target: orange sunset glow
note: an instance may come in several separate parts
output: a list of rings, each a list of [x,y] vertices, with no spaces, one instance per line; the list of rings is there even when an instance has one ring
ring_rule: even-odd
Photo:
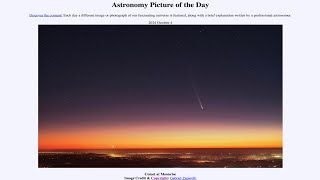
[[[46,149],[109,149],[113,147],[121,149],[150,148],[269,148],[282,147],[282,129],[270,126],[252,127],[237,125],[210,124],[210,123],[200,125],[198,124],[189,124],[179,125],[171,123],[173,124],[145,125],[130,126],[124,128],[119,126],[111,128],[105,127],[90,127],[70,129],[57,129],[54,131],[40,131],[39,136],[39,149],[45,150]]]

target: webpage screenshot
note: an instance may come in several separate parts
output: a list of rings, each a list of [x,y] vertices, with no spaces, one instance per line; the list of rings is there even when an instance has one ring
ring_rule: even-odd
[[[0,179],[39,179],[156,180],[275,179],[318,179],[317,167],[319,146],[317,142],[319,119],[319,62],[318,47],[320,26],[317,20],[318,1],[280,1],[226,0],[182,1],[178,0],[148,1],[123,0],[109,1],[44,1],[33,0],[17,5],[13,2],[3,3],[1,37],[1,125],[2,158]]]

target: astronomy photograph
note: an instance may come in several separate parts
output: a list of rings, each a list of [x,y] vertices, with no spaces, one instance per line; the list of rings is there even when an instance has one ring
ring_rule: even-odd
[[[38,164],[38,168],[215,168],[283,168],[283,150],[282,131],[283,127],[282,106],[282,25],[66,25],[38,25],[38,36]]]

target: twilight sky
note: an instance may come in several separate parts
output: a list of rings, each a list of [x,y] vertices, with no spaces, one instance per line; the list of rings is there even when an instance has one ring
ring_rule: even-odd
[[[39,26],[39,149],[66,149],[127,148],[229,147],[282,147],[282,26],[129,26],[121,25],[119,26]]]

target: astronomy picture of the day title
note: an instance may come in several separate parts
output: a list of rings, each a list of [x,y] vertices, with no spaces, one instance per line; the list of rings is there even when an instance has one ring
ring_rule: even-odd
[[[209,7],[209,3],[205,3],[197,2],[193,3],[185,2],[181,2],[174,4],[168,3],[164,3],[150,2],[150,4],[146,3],[118,3],[114,2],[112,5],[112,7],[117,7],[115,8],[122,7],[135,7],[142,8],[146,9],[147,7],[158,8],[165,8],[182,7],[186,7],[186,8],[190,7],[203,8],[207,9]]]

